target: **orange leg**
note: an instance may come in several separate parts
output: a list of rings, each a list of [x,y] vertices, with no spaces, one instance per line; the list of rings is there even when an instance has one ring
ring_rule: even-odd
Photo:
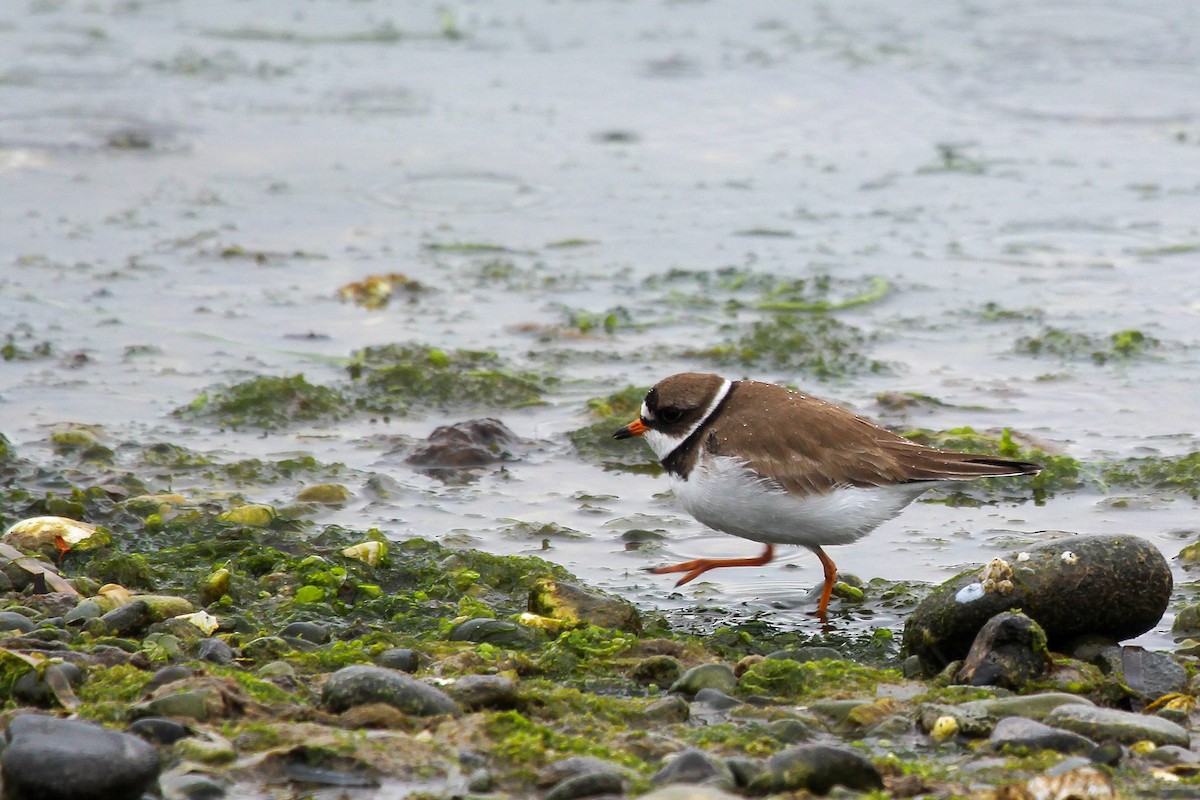
[[[698,559],[674,565],[654,568],[649,571],[655,574],[663,574],[679,572],[687,573],[675,584],[679,586],[685,584],[711,569],[722,567],[745,566],[759,566],[764,565],[772,561],[774,556],[773,545],[767,544],[762,554],[756,557],[731,559]]]
[[[831,597],[832,591],[837,575],[837,569],[835,564],[826,554],[820,546],[813,546],[809,548],[816,554],[820,561],[824,571],[824,582],[817,612],[818,618],[823,622],[827,622],[827,610]]]

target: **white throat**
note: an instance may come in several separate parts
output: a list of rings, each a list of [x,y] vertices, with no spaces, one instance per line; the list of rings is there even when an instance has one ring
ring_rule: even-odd
[[[648,430],[643,437],[651,447],[660,461],[671,453],[708,420],[731,389],[732,381],[726,378],[701,417],[685,431],[675,436],[667,435],[653,429]],[[643,402],[640,411],[641,418],[653,422],[654,419]]]

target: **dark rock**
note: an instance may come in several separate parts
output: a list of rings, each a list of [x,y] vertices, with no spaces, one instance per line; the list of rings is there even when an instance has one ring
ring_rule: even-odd
[[[108,634],[116,636],[134,636],[146,630],[154,621],[149,604],[141,600],[137,600],[116,608],[104,614],[99,618]]]
[[[1095,748],[1096,743],[1086,737],[1066,730],[1058,729],[1036,721],[1019,717],[1009,717],[999,721],[993,730],[989,740],[992,746],[998,750],[1008,747],[1032,750],[1050,750],[1066,753],[1086,753]]]
[[[29,618],[21,614],[9,611],[0,612],[0,634],[7,634],[13,631],[17,631],[21,633],[29,633],[36,629],[37,625]]]
[[[1098,741],[1111,739],[1124,744],[1132,744],[1145,739],[1159,745],[1175,745],[1188,748],[1190,740],[1188,730],[1177,724],[1162,718],[1113,709],[1071,704],[1058,707],[1045,717],[1046,724],[1072,731]]]
[[[380,653],[376,659],[376,664],[383,667],[399,670],[408,673],[415,673],[419,667],[420,658],[417,651],[409,648],[390,648]]]
[[[495,781],[491,771],[485,768],[479,768],[472,771],[467,777],[467,791],[475,793],[489,793],[493,788]]]
[[[55,684],[68,686],[73,689],[82,685],[85,676],[83,671],[73,663],[65,662],[48,664],[43,670],[29,670],[16,680],[12,688],[13,696],[19,701],[25,704],[48,707],[56,701],[56,695],[53,688]]]
[[[289,642],[281,637],[275,636],[261,636],[245,642],[242,646],[242,652],[245,657],[256,662],[275,660],[282,658],[304,646],[304,640],[296,640]],[[315,645],[310,649],[316,649]]]
[[[905,653],[919,656],[927,671],[934,674],[951,661],[965,656],[981,627],[996,614],[1018,609],[1041,625],[1053,650],[1084,634],[1097,634],[1119,640],[1136,636],[1154,627],[1167,607],[1173,583],[1169,564],[1154,545],[1138,536],[1077,536],[1062,538],[994,561],[982,570],[966,572],[937,587],[910,615],[904,627],[903,646]]]
[[[731,789],[735,783],[730,769],[719,761],[712,759],[705,752],[689,747],[668,760],[652,777],[652,782],[657,785],[680,783],[693,784],[712,784]]]
[[[642,629],[640,616],[632,604],[622,599],[608,596],[598,591],[567,582],[543,578],[536,581],[529,595],[528,610],[536,614],[572,623],[584,622],[601,627],[637,633]]]
[[[1122,646],[1120,650],[1120,669],[1119,678],[1122,684],[1144,703],[1149,703],[1167,694],[1185,692],[1189,677],[1182,664],[1172,654],[1155,651],[1149,651],[1137,646]]]
[[[687,721],[690,716],[690,710],[688,702],[679,695],[670,695],[650,703],[642,712],[645,719],[667,724]]]
[[[743,704],[743,702],[718,689],[712,688],[705,688],[698,691],[693,698],[695,703],[717,710],[726,710]]]
[[[35,798],[47,800],[136,800],[154,785],[160,769],[157,751],[140,738],[85,722],[33,715],[23,715],[10,720],[7,727],[8,743],[0,759],[4,778],[4,794],[6,798]]]
[[[448,688],[448,693],[465,708],[472,710],[485,709],[511,709],[517,704],[516,683],[509,677],[498,675],[468,675],[461,678]]]
[[[647,684],[656,684],[660,686],[671,686],[680,676],[682,671],[680,663],[675,657],[664,655],[654,655],[639,661],[632,669],[630,675],[634,680]]]
[[[331,638],[331,634],[327,626],[316,623],[304,621],[298,621],[287,624],[278,635],[284,638],[300,639],[318,645],[328,643]]]
[[[128,731],[153,744],[169,745],[192,734],[186,725],[174,720],[158,717],[145,717],[134,721],[129,726]]]
[[[767,659],[788,660],[796,661],[802,663],[819,660],[844,660],[843,655],[834,648],[822,646],[807,646],[792,649],[776,651],[767,655]]]
[[[559,782],[545,795],[545,800],[573,800],[600,795],[624,793],[624,782],[620,774],[613,772],[594,772],[571,777]]]
[[[1116,767],[1125,757],[1126,751],[1124,747],[1115,741],[1109,741],[1096,747],[1087,754],[1088,760],[1094,763],[1112,767]],[[1151,755],[1173,749],[1179,751],[1184,750],[1177,746],[1170,745],[1156,748]]]
[[[532,629],[510,621],[490,618],[473,618],[461,622],[452,629],[449,635],[449,641],[464,641],[493,644],[514,647],[523,647],[534,641],[537,635]]]
[[[235,651],[227,642],[218,638],[207,638],[201,641],[197,649],[197,655],[199,659],[222,665],[232,664],[236,657]]]
[[[814,734],[811,728],[803,722],[797,719],[779,719],[767,723],[764,727],[765,732],[772,738],[788,744],[794,744],[812,739]]]
[[[322,704],[333,712],[338,713],[353,707],[370,703],[386,703],[403,712],[417,716],[426,716],[458,713],[458,707],[454,700],[441,690],[414,678],[403,672],[370,665],[356,665],[339,669],[325,683],[322,694]]]
[[[192,677],[197,674],[196,670],[180,665],[170,665],[156,671],[144,688],[143,695],[150,695],[162,686]]]
[[[805,744],[789,748],[769,757],[762,772],[748,786],[748,792],[755,795],[804,789],[819,794],[827,794],[836,784],[857,790],[876,790],[884,788],[882,778],[877,768],[863,756],[851,750],[820,744]]]
[[[484,418],[436,428],[425,441],[410,452],[405,461],[425,471],[448,470],[452,471],[465,470],[489,466],[512,457],[503,447],[517,440],[517,436],[500,421],[492,418]]]
[[[64,615],[65,622],[69,625],[81,625],[88,620],[101,617],[103,613],[100,605],[93,599],[86,599],[78,603],[78,604]]]
[[[539,772],[537,779],[537,785],[542,788],[560,783],[568,779],[585,775],[601,773],[612,773],[620,777],[624,775],[624,769],[613,762],[590,756],[572,756],[549,764]]]
[[[1019,691],[1031,681],[1044,677],[1051,664],[1046,643],[1046,636],[1038,624],[1022,613],[1004,612],[990,619],[979,632],[954,680],[955,683],[979,686],[991,685]]]
[[[164,776],[160,781],[163,796],[175,800],[218,800],[226,795],[224,787],[211,778],[202,774],[190,773],[188,774],[175,774]]]

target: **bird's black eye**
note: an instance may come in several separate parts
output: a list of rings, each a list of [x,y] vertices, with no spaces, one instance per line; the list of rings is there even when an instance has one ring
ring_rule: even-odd
[[[658,414],[664,421],[670,424],[678,422],[683,417],[683,410],[674,407],[660,408]]]

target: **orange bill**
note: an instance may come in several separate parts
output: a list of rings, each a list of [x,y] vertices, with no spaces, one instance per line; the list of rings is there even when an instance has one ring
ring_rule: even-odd
[[[639,418],[633,421],[616,431],[613,435],[613,439],[623,439],[637,436],[641,436],[649,430],[648,426]]]

